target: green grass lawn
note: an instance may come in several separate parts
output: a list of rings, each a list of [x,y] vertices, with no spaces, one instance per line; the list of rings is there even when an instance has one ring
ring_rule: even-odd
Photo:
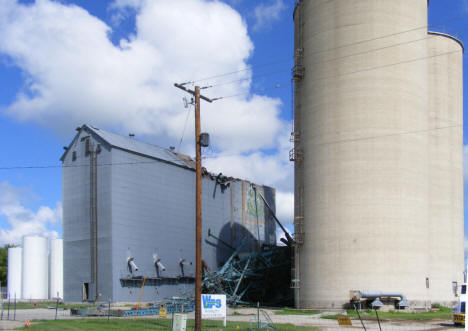
[[[151,319],[147,318],[131,319],[111,319],[108,323],[106,319],[98,318],[89,318],[85,319],[66,320],[48,321],[35,321],[31,322],[32,328],[24,327],[20,329],[25,330],[62,330],[64,331],[85,330],[165,330],[163,331],[171,330],[171,319]],[[246,322],[228,322],[226,328],[222,328],[222,321],[211,321],[203,320],[202,329],[208,331],[246,331],[250,330],[250,323]],[[299,327],[288,324],[275,324],[275,330],[288,331],[317,331],[320,329],[309,327]],[[187,330],[192,330],[194,325],[194,321],[190,319],[187,323]]]
[[[408,312],[398,311],[382,312],[378,312],[379,319],[383,320],[388,319],[415,320],[424,320],[447,319],[452,319],[452,312],[450,308],[446,308],[442,307],[438,311],[420,312]],[[376,316],[375,311],[369,309],[367,310],[361,310],[360,314],[363,319],[377,319]],[[351,318],[359,318],[355,310],[347,310],[347,316]],[[337,315],[330,315],[322,316],[322,318],[329,319],[335,319],[339,316],[344,316],[339,314]]]
[[[307,310],[295,309],[286,307],[281,310],[275,311],[274,314],[277,315],[313,315],[321,313],[318,311],[311,310]]]

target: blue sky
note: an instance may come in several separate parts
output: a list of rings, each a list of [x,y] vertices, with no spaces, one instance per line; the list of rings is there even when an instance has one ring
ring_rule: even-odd
[[[61,235],[61,173],[59,157],[74,135],[74,128],[86,123],[124,134],[135,132],[136,138],[163,146],[178,146],[188,117],[182,101],[184,94],[172,87],[172,83],[202,79],[251,67],[235,74],[198,81],[200,85],[215,85],[203,92],[210,97],[237,96],[222,100],[212,105],[203,105],[203,126],[212,135],[213,147],[206,151],[207,157],[204,161],[209,170],[218,171],[276,187],[278,196],[278,214],[285,223],[291,223],[293,209],[292,166],[288,159],[292,109],[290,77],[293,49],[293,28],[292,13],[295,0],[227,0],[216,2],[205,0],[103,0],[19,1],[5,0],[0,11],[0,134],[3,150],[0,167],[0,244],[19,241],[22,235],[30,233],[44,233],[52,236]],[[432,0],[429,12],[431,30],[450,33],[464,41],[468,15],[468,6],[465,0]],[[179,151],[191,154],[193,130],[190,118]]]

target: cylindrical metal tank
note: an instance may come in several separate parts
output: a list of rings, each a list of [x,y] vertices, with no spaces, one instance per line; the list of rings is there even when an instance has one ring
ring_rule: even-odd
[[[426,282],[428,275],[428,245],[427,234],[428,212],[428,135],[427,36],[427,0],[352,0],[340,1],[318,0],[303,0],[298,3],[294,14],[295,26],[295,152],[295,187],[296,199],[295,212],[296,234],[303,238],[296,248],[296,306],[303,308],[326,307],[340,307],[349,301],[349,290],[387,291],[403,293],[411,301],[426,304],[428,297]]]
[[[49,298],[63,298],[63,239],[53,239],[50,243],[50,277]]]
[[[463,282],[464,261],[463,252],[463,117],[463,47],[459,41],[450,36],[431,32],[428,39],[429,63],[429,109],[428,113],[429,121],[429,164],[430,170],[429,203],[429,288],[431,300],[441,303],[448,303],[456,299],[451,286]]]
[[[35,299],[39,300],[48,299],[48,254],[47,239],[39,236],[25,236],[23,239],[23,248],[22,269],[23,273],[22,284],[22,299],[26,300]]]
[[[14,299],[16,296],[16,299],[21,299],[22,289],[22,247],[14,247],[8,249],[8,264],[7,287],[7,293],[9,298]]]

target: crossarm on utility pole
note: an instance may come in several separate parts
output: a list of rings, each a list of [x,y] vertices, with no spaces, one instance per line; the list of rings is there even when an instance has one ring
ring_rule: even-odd
[[[195,91],[189,89],[184,86],[185,85],[175,83],[174,86],[182,90],[195,96],[196,95]],[[206,97],[200,94],[199,93],[199,98],[204,100],[212,104],[213,100]]]

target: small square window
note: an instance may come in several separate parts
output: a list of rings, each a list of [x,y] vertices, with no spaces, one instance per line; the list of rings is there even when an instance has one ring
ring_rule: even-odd
[[[72,159],[74,162],[77,158],[77,154],[76,151],[73,151],[72,154]]]

